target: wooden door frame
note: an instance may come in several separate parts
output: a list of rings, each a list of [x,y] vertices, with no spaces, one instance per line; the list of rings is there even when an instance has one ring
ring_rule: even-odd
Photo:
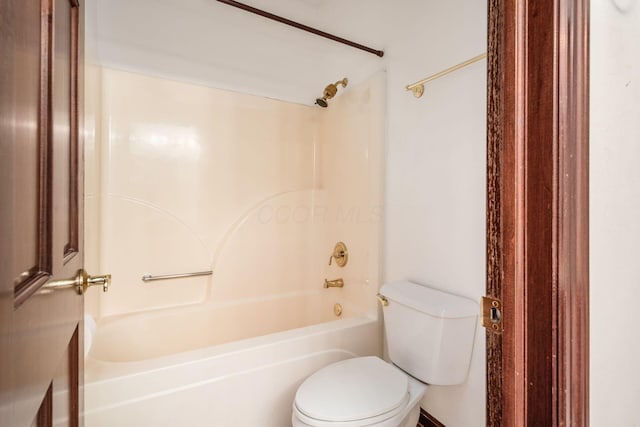
[[[588,170],[589,0],[488,0],[487,210],[487,295],[502,300],[503,331],[499,333],[487,331],[487,426],[588,426]]]

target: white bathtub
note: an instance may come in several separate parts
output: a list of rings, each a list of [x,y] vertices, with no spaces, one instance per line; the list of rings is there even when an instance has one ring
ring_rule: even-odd
[[[380,323],[372,316],[363,316],[344,303],[343,317],[337,318],[333,313],[334,300],[329,292],[315,295],[295,295],[283,298],[234,305],[193,307],[120,317],[99,322],[93,346],[85,365],[85,422],[87,427],[161,426],[280,427],[291,425],[291,407],[297,386],[310,374],[328,364],[351,357],[365,355],[380,355],[382,348]]]

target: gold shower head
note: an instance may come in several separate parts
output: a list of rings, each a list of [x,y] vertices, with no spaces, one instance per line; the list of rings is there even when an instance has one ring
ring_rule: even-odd
[[[348,80],[346,77],[334,83],[330,84],[326,86],[323,92],[323,96],[321,98],[317,98],[315,102],[318,105],[324,108],[328,107],[328,100],[332,98],[337,94],[338,88],[337,86],[341,84],[344,89],[348,84]]]

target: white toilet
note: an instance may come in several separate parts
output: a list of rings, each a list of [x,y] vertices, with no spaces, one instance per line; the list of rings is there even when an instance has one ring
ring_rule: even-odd
[[[321,369],[310,376],[298,388],[293,405],[292,427],[415,427],[418,421],[420,409],[419,405],[428,385],[455,385],[466,381],[473,345],[479,305],[472,300],[433,289],[406,281],[383,285],[379,295],[389,303],[383,307],[385,330],[389,356],[393,364],[388,363],[375,356],[354,358],[335,363]]]

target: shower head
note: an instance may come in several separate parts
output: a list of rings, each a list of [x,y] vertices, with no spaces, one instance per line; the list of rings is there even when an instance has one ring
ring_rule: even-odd
[[[323,108],[327,108],[328,107],[328,103],[327,103],[326,99],[322,98],[317,98],[315,102],[315,104],[316,104]]]
[[[316,99],[315,104],[319,105],[320,107],[325,108],[328,106],[328,100],[332,98],[337,94],[338,90],[338,85],[342,85],[343,88],[347,86],[348,80],[346,77],[334,83],[330,84],[326,86],[323,92],[323,96]]]

